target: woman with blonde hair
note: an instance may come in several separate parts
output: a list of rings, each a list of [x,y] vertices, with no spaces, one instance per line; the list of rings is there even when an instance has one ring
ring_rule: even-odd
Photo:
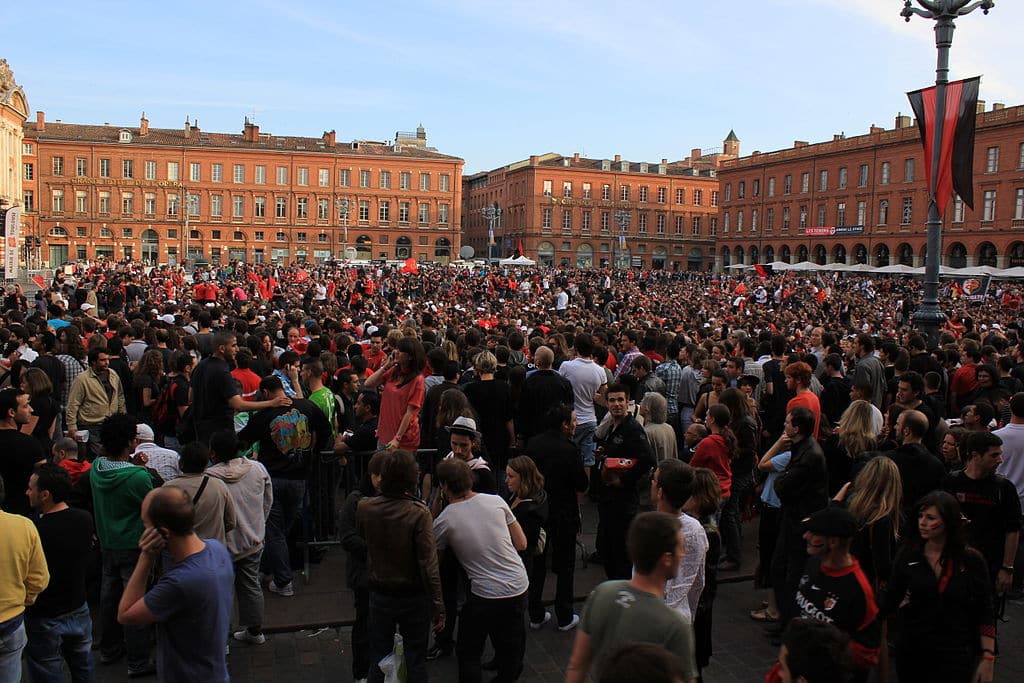
[[[514,439],[513,416],[513,403],[509,383],[494,378],[497,367],[497,359],[490,351],[482,351],[474,356],[472,362],[477,379],[464,386],[464,391],[471,405],[479,417],[478,428],[482,435],[482,440],[487,452],[487,459],[496,472],[503,474],[509,457],[509,451]]]
[[[875,588],[888,581],[897,544],[900,537],[900,524],[902,516],[903,492],[900,472],[894,461],[887,457],[874,457],[862,468],[851,485],[844,486],[837,499],[846,500],[848,509],[857,520],[859,526],[851,545],[851,552],[860,564],[862,569]]]
[[[877,448],[877,434],[874,429],[872,405],[865,400],[856,400],[849,405],[840,418],[838,428],[824,440],[822,447],[826,460],[828,472],[829,495],[833,496],[853,477],[855,465],[863,459],[864,454]]]
[[[29,394],[29,403],[32,408],[32,415],[28,423],[22,426],[21,432],[30,434],[38,440],[42,446],[44,453],[49,454],[60,409],[59,403],[54,395],[52,382],[47,374],[41,368],[29,367],[20,375],[20,386],[23,391]]]

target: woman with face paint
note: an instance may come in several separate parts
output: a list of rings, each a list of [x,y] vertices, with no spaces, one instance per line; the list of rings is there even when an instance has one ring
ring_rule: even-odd
[[[984,559],[977,551],[967,545],[965,528],[959,505],[954,497],[947,492],[935,491],[923,497],[917,504],[917,521],[920,540],[901,549],[897,555],[888,587],[880,601],[883,618],[899,610],[903,621],[901,638],[897,648],[896,667],[900,683],[943,681],[951,683],[988,683],[992,681],[996,658],[996,635],[992,589]]]

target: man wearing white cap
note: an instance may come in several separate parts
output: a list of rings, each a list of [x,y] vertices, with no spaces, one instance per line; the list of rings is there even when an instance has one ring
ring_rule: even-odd
[[[148,467],[156,471],[165,483],[181,476],[178,452],[161,447],[154,442],[155,436],[151,427],[144,423],[139,423],[136,429],[136,435],[137,445],[133,456],[141,453],[146,455]]]

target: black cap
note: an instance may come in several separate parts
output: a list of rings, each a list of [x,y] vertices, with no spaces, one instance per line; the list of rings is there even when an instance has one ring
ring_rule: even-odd
[[[827,537],[844,538],[852,537],[857,531],[857,522],[853,515],[846,508],[832,506],[819,510],[803,521],[804,530]]]

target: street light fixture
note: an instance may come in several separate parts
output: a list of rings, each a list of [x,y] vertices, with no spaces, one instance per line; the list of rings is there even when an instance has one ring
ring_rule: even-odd
[[[617,263],[613,263],[613,267],[625,268],[628,267],[628,263],[624,263],[626,259],[625,254],[626,232],[631,221],[631,215],[629,211],[619,210],[614,215],[620,229],[618,241],[619,245],[619,258]]]
[[[348,227],[349,205],[349,200],[346,198],[340,198],[336,200],[336,206],[340,217],[343,223],[343,244],[342,259],[344,260],[348,259],[347,245],[348,243]]]
[[[930,348],[937,346],[939,329],[946,319],[938,304],[938,291],[942,235],[941,230],[941,209],[936,202],[935,189],[937,184],[944,127],[941,121],[934,126],[932,152],[930,163],[930,191],[927,225],[927,243],[923,297],[913,317],[914,323],[925,337]],[[908,23],[914,15],[935,21],[935,39],[937,54],[935,107],[937,112],[945,112],[949,65],[949,55],[955,27],[954,20],[981,7],[986,16],[995,3],[991,0],[915,0],[923,9],[916,8],[910,0],[906,0],[901,14]]]
[[[494,251],[494,227],[499,220],[502,214],[502,210],[495,201],[492,205],[486,206],[481,209],[481,213],[487,221],[488,225],[488,256],[491,261],[495,260]]]

